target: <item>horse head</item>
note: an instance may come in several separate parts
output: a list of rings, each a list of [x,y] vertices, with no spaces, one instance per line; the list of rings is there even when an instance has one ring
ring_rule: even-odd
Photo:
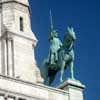
[[[72,44],[76,39],[76,37],[74,29],[71,27],[72,28],[68,27],[67,29],[67,33],[66,31],[63,42],[63,46],[65,49],[69,49]]]
[[[69,27],[68,26],[67,30],[70,37],[71,38],[74,40],[76,40],[76,37],[75,32],[72,26],[71,28]]]

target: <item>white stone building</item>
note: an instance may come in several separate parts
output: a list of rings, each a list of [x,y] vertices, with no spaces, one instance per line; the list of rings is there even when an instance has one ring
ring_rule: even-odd
[[[28,0],[0,0],[1,5],[0,12],[1,23],[0,28],[1,26],[1,30],[0,37],[1,35],[0,44],[0,70],[3,75],[5,75],[16,78],[22,79],[28,81],[35,82],[37,81],[36,77],[36,70],[38,71],[37,67],[36,66],[36,62],[34,56],[34,48],[37,42],[37,40],[33,33],[31,29],[30,19],[30,15],[29,6]]]
[[[57,89],[45,86],[40,82],[42,82],[42,78],[41,77],[40,72],[36,64],[34,53],[34,49],[36,45],[37,41],[37,40],[34,34],[31,29],[30,17],[30,13],[29,4],[28,0],[0,0],[0,100],[83,100],[82,91],[84,87],[81,83],[74,82],[69,80],[60,86],[58,87],[62,89]],[[65,90],[60,90],[63,89]]]

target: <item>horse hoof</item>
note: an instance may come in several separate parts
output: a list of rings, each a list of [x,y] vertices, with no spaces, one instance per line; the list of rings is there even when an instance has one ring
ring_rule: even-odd
[[[60,82],[62,83],[63,81],[61,78]]]

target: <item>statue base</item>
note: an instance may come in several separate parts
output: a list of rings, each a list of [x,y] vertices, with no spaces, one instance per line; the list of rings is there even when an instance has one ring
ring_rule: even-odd
[[[57,87],[57,88],[67,91],[69,94],[69,99],[67,100],[83,100],[83,91],[85,87],[80,81],[76,80],[69,79],[65,81]]]

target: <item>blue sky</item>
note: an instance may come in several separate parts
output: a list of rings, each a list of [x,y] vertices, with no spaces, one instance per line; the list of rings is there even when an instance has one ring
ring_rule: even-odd
[[[49,15],[49,11],[50,9],[52,10],[54,25],[55,29],[58,29],[59,35],[60,38],[62,39],[66,30],[67,26],[73,26],[75,30],[77,38],[76,42],[75,51],[75,63],[74,67],[75,71],[75,75],[76,79],[80,80],[82,83],[86,85],[86,90],[85,88],[84,94],[85,100],[100,100],[100,73],[99,75],[100,71],[100,1],[98,0],[30,0],[31,10],[32,29],[36,36],[38,40],[38,42],[37,46],[35,50],[36,59],[39,66],[41,66],[42,63],[44,58],[47,56],[49,46],[48,37],[50,25]],[[58,77],[57,76],[56,81],[58,81]],[[66,77],[65,75],[64,79]]]

